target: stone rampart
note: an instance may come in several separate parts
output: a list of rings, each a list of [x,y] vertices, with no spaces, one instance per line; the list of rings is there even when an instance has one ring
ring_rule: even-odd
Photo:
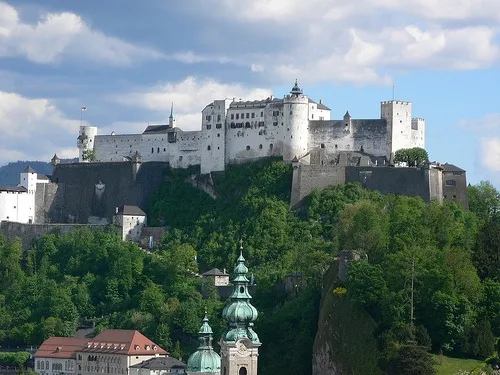
[[[23,251],[27,251],[35,239],[43,235],[56,232],[59,233],[70,233],[75,230],[85,227],[91,230],[97,230],[105,227],[101,225],[91,225],[87,224],[83,225],[79,224],[32,224],[4,221],[3,221],[0,224],[0,235],[10,238],[18,237],[22,240]]]
[[[55,168],[52,178],[57,187],[51,187],[45,192],[39,194],[45,198],[36,204],[42,207],[37,207],[37,212],[43,213],[46,222],[87,224],[90,217],[98,217],[111,219],[115,212],[116,207],[124,205],[135,205],[145,210],[152,195],[157,192],[163,180],[165,171],[168,167],[168,163],[160,162],[143,162],[135,175],[132,162],[109,162],[107,163],[82,163],[60,164]]]

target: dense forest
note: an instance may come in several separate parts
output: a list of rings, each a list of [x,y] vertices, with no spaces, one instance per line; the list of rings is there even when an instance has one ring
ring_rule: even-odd
[[[398,368],[413,359],[423,374],[432,373],[432,362],[428,352],[484,359],[495,353],[495,338],[500,336],[500,223],[498,219],[499,195],[491,184],[484,182],[469,188],[470,210],[464,211],[452,202],[426,204],[421,199],[379,194],[351,184],[314,192],[296,209],[290,210],[291,167],[277,160],[263,162],[229,167],[227,171],[213,176],[218,198],[214,199],[185,181],[193,170],[169,171],[162,187],[148,207],[149,221],[155,225],[168,225],[170,229],[161,246],[149,254],[131,243],[122,242],[112,227],[96,233],[84,230],[69,234],[51,234],[42,237],[24,254],[17,239],[0,238],[0,343],[4,346],[37,345],[51,335],[72,335],[82,319],[94,321],[97,331],[107,328],[138,329],[176,356],[186,358],[196,346],[196,333],[206,308],[217,339],[224,329],[221,312],[224,305],[213,288],[207,287],[202,291],[202,281],[196,274],[214,267],[233,269],[237,256],[237,241],[243,239],[247,264],[257,284],[253,302],[260,312],[255,329],[263,342],[260,359],[261,374],[310,374],[313,342],[316,332],[323,274],[333,263],[338,252],[344,249],[357,250],[367,254],[367,259],[351,264],[347,282],[331,291],[358,304],[369,313],[376,323],[376,333],[381,350],[380,367],[388,373],[404,374]],[[286,276],[300,274],[300,282],[290,294],[284,287]]]

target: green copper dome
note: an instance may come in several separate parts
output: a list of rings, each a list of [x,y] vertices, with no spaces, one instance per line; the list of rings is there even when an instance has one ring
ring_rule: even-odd
[[[230,297],[230,303],[224,309],[222,313],[223,317],[228,323],[228,331],[225,332],[222,339],[227,342],[234,342],[241,338],[247,338],[256,344],[260,342],[258,336],[253,330],[253,322],[257,319],[258,315],[257,311],[250,301],[252,298],[248,291],[248,287],[249,281],[246,276],[248,269],[245,264],[245,259],[242,254],[242,245],[240,248],[240,255],[237,260],[238,264],[234,269],[234,277],[232,281],[235,289]]]
[[[220,373],[221,363],[220,356],[212,349],[212,336],[213,332],[208,322],[206,313],[199,331],[199,345],[198,350],[189,357],[186,370],[189,372],[210,373]]]

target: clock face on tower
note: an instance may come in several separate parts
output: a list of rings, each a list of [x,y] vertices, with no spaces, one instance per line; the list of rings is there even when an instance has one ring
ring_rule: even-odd
[[[248,353],[248,349],[246,345],[244,344],[242,340],[241,340],[237,342],[236,345],[237,350],[240,355],[244,355]]]

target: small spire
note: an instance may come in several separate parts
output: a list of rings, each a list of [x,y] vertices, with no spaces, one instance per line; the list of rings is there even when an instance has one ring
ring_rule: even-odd
[[[350,118],[351,117],[348,110],[347,110],[344,116],[344,118]]]
[[[169,118],[172,118],[173,120],[174,116],[174,105],[172,101],[171,105],[171,109]]]

